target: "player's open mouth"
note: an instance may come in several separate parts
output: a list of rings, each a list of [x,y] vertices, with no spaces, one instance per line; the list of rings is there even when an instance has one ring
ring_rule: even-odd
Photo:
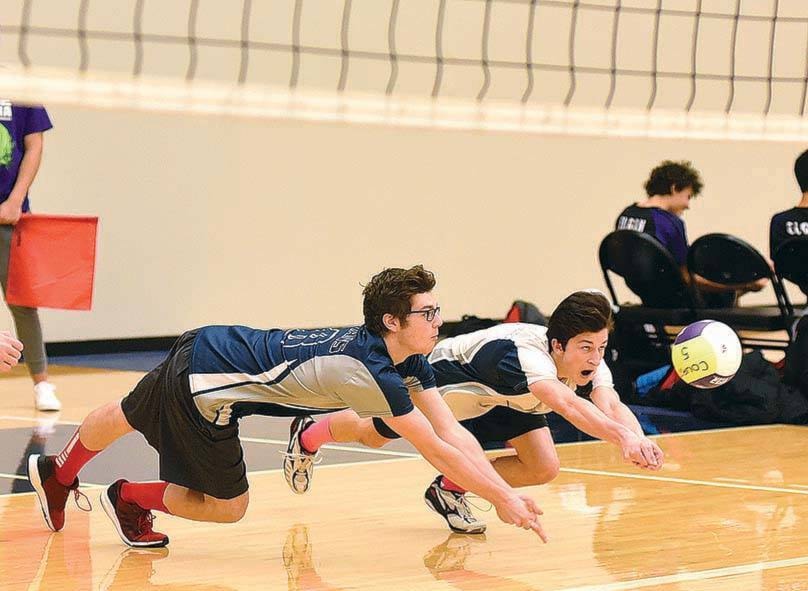
[[[588,377],[592,375],[594,371],[595,370],[588,369],[590,370],[584,370],[580,373],[585,377]]]

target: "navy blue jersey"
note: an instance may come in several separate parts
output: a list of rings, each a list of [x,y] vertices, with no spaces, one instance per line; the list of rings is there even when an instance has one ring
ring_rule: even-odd
[[[531,324],[508,323],[442,340],[428,357],[434,371],[439,391],[457,419],[464,420],[480,416],[496,406],[503,406],[527,413],[540,414],[551,412],[529,389],[530,385],[543,380],[552,380],[560,382],[574,390],[575,384],[559,378],[555,364],[550,354],[545,327]],[[612,375],[604,361],[594,371],[592,383],[594,387],[603,386],[613,387]]]
[[[200,329],[195,339],[189,372],[190,385],[196,407],[205,419],[217,425],[225,425],[242,416],[253,414],[277,415],[279,408],[290,410],[289,415],[301,412],[327,412],[350,408],[363,417],[380,417],[401,416],[413,410],[410,394],[436,386],[433,372],[424,355],[414,355],[397,365],[393,364],[382,338],[369,333],[365,327],[282,330],[259,330],[241,326],[208,326]]]

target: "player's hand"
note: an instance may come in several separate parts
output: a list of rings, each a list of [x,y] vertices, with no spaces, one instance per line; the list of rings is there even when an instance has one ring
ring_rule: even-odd
[[[538,518],[543,513],[532,499],[526,500],[525,496],[513,494],[505,498],[505,500],[495,505],[498,517],[504,522],[528,530],[532,530],[546,543],[548,539]]]
[[[664,461],[664,454],[657,444],[645,437],[636,437],[623,444],[622,448],[624,459],[644,469],[656,470],[660,469]]]
[[[20,358],[23,345],[20,341],[13,337],[8,332],[0,331],[0,371],[7,371],[18,364]]]
[[[654,441],[644,437],[641,441],[641,452],[647,463],[645,468],[655,471],[661,469],[664,462],[664,453]]]
[[[12,203],[8,200],[7,200],[0,204],[0,224],[5,225],[15,225],[19,220],[22,213],[21,206]]]

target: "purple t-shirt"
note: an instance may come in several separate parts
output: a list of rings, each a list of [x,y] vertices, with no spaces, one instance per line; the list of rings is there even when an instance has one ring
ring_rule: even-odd
[[[680,217],[661,208],[655,207],[640,207],[635,204],[625,208],[616,221],[616,230],[626,229],[643,232],[655,237],[671,254],[679,266],[686,265],[688,245],[684,223]]]
[[[46,111],[43,107],[35,106],[20,106],[12,104],[9,100],[0,100],[0,204],[7,199],[15,184],[25,149],[24,137],[32,133],[42,132],[52,128],[52,124]],[[26,195],[22,208],[23,212],[29,212],[29,203]]]

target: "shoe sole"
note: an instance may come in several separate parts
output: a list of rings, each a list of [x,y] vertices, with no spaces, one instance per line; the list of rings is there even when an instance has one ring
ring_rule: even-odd
[[[167,537],[163,542],[133,542],[127,539],[120,527],[119,521],[107,493],[107,489],[104,489],[100,496],[100,502],[104,510],[124,544],[133,548],[157,548],[167,546],[169,541]]]
[[[41,455],[35,454],[28,457],[28,475],[29,481],[33,487],[37,495],[42,513],[47,526],[53,532],[59,531],[54,526],[50,518],[47,502],[47,498],[40,477],[38,469],[38,459]]]
[[[442,518],[451,531],[455,533],[476,535],[477,534],[483,534],[486,530],[487,526],[484,524],[479,527],[472,530],[466,530],[457,528],[451,525],[447,519],[443,515],[433,504],[431,500],[426,496],[424,496],[424,500],[428,508],[434,512],[440,517]]]

